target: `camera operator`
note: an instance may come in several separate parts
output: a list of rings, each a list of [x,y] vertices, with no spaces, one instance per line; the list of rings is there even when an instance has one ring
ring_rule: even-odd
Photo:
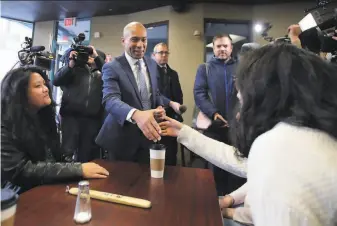
[[[298,24],[293,24],[288,27],[288,36],[290,39],[291,43],[295,45],[299,48],[304,48],[309,50],[320,56],[320,57],[325,60],[329,60],[327,58],[328,52],[332,54],[330,55],[335,55],[336,51],[336,43],[333,42],[337,40],[337,30],[327,35],[327,36],[324,40],[319,39],[318,35],[316,30],[312,30],[303,32]],[[331,62],[334,62],[334,59],[331,59]]]
[[[65,64],[57,73],[53,82],[54,86],[60,86],[63,91],[62,101],[60,110],[62,134],[62,148],[69,160],[75,153],[75,160],[82,162],[87,162],[99,156],[100,151],[99,147],[95,144],[95,138],[102,124],[102,119],[103,109],[101,104],[102,100],[102,76],[101,71],[106,57],[104,53],[96,49],[92,46],[88,46],[92,49],[92,53],[88,58],[87,62],[82,63],[78,56],[80,53],[71,48],[67,50],[62,59]]]

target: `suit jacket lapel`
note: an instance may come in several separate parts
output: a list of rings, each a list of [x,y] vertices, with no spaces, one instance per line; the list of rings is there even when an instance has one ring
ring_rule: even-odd
[[[150,59],[149,59],[146,57],[144,57],[145,64],[146,64],[149,76],[151,86],[152,96],[152,106],[155,106],[156,99],[157,93],[156,86],[157,88],[157,71],[158,73],[157,65],[153,64]]]
[[[141,99],[137,83],[136,82],[135,77],[129,63],[126,58],[124,54],[123,53],[123,57],[120,58],[120,63],[122,67],[122,68],[128,77],[133,87],[137,97],[141,105],[142,105]]]

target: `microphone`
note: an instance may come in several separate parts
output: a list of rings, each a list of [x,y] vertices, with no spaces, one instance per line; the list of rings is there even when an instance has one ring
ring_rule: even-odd
[[[181,115],[186,112],[187,108],[185,105],[181,105],[179,108],[180,114]]]
[[[31,48],[30,46],[30,51],[33,52],[39,52],[45,50],[45,47],[43,46],[32,46]]]

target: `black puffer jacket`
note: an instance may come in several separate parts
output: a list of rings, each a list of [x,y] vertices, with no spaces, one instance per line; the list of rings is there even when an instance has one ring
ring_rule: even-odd
[[[103,59],[99,56],[95,58],[95,62],[98,68],[93,70],[86,65],[85,67],[77,67],[71,68],[67,65],[63,66],[57,73],[55,76],[53,83],[56,86],[60,86],[63,91],[62,102],[60,112],[61,116],[70,115],[76,115],[94,117],[101,117],[102,111],[103,109],[101,104],[102,100],[102,87],[103,83],[101,77],[102,77],[101,70],[104,63]]]
[[[6,125],[2,121],[1,126],[1,183],[8,181],[13,184],[21,187],[20,193],[25,191],[33,187],[43,184],[59,182],[69,180],[79,180],[82,176],[82,168],[81,163],[75,163],[55,162],[55,159],[51,150],[46,148],[40,147],[44,150],[45,156],[41,156],[41,158],[37,159],[34,154],[37,150],[31,150],[30,145],[22,142],[15,137]],[[44,158],[44,162],[40,160]]]

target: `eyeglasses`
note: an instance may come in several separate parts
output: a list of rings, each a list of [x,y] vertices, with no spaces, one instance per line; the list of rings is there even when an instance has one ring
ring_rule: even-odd
[[[169,55],[171,53],[167,51],[159,51],[161,52],[156,52],[157,54],[164,55],[164,54]]]

